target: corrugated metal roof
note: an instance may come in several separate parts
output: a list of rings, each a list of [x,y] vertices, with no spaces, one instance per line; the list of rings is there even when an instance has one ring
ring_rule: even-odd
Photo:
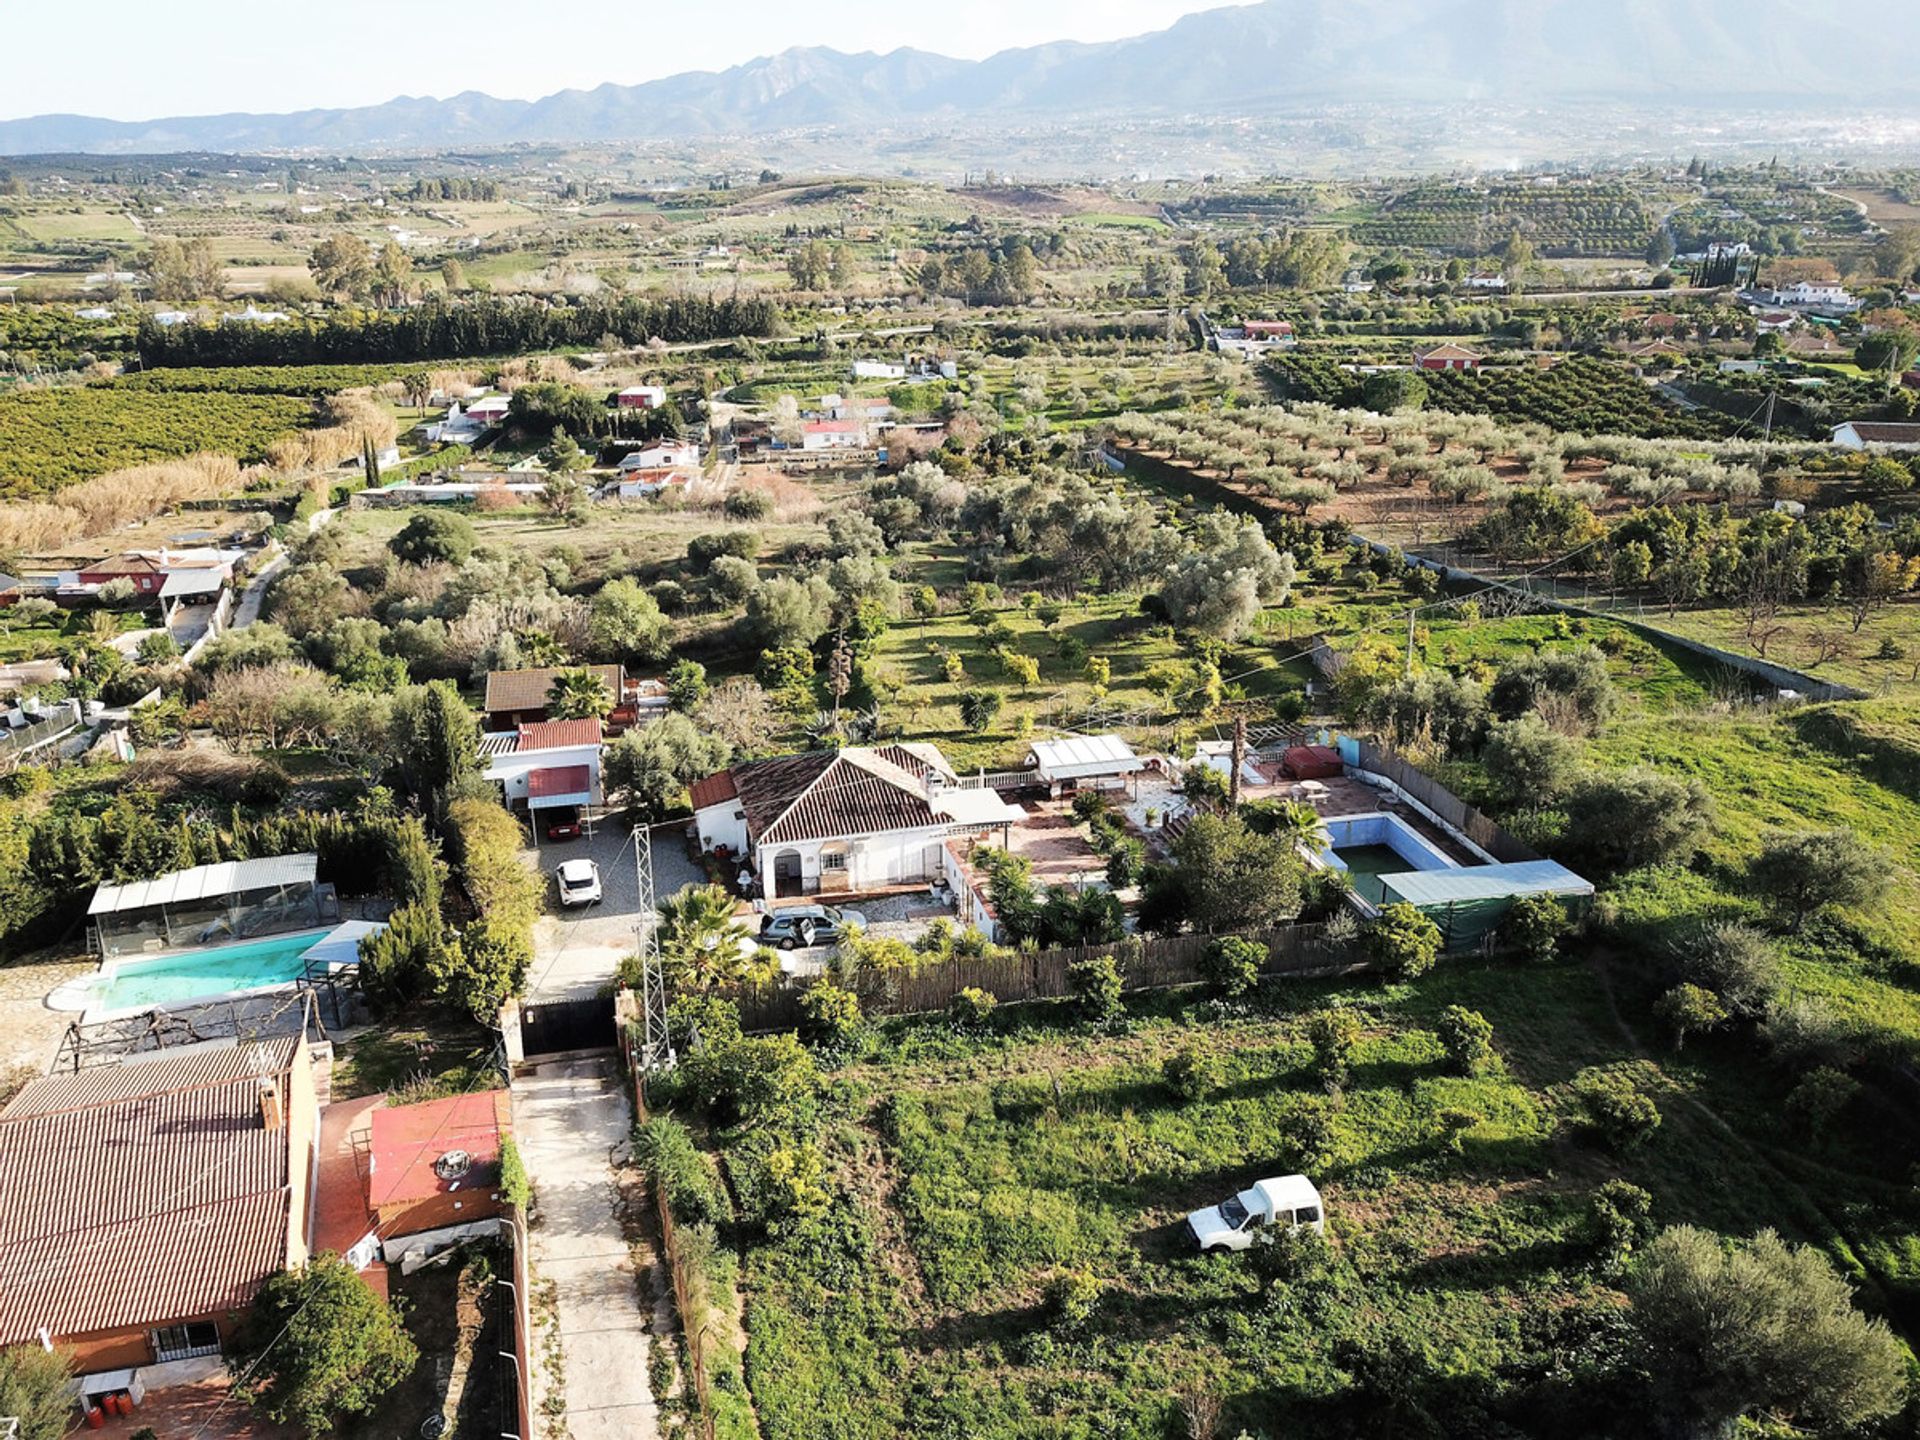
[[[1592,895],[1594,885],[1551,859],[1532,861],[1384,875],[1379,878],[1389,901],[1400,900],[1420,906],[1535,894]]]
[[[317,854],[311,852],[234,862],[221,862],[170,873],[152,880],[97,887],[87,914],[97,915],[190,901],[288,885],[311,884],[317,876]]]
[[[537,768],[528,773],[528,799],[567,802],[590,803],[592,786],[592,769],[586,765]]]
[[[236,1047],[195,1046],[188,1052],[35,1081],[0,1118],[0,1344],[26,1343],[44,1326],[57,1337],[123,1327],[153,1325],[242,1307],[260,1281],[286,1264],[291,1196],[289,1127],[265,1128],[260,1117],[263,1080],[288,1095],[287,1071],[302,1043],[296,1036]]]
[[[1143,768],[1143,763],[1127,742],[1116,734],[1077,737],[1037,742],[1030,749],[1041,775],[1046,778],[1068,779],[1096,775],[1128,774]]]

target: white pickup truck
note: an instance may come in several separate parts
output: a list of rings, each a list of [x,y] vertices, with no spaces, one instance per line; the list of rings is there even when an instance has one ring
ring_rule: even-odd
[[[1309,1228],[1317,1232],[1324,1231],[1324,1212],[1321,1197],[1313,1183],[1302,1174],[1262,1180],[1218,1205],[1188,1214],[1187,1225],[1202,1252],[1214,1250],[1244,1251],[1253,1245],[1259,1237],[1270,1231]]]

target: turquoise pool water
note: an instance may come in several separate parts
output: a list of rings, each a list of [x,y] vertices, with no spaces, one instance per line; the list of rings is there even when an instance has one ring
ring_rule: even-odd
[[[92,1006],[110,1010],[174,1006],[197,997],[288,984],[304,972],[303,954],[332,932],[324,928],[207,949],[116,962],[110,974],[103,972],[92,981]]]

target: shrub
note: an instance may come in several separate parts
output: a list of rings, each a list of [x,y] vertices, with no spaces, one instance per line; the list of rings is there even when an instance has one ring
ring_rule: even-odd
[[[297,1425],[314,1434],[332,1433],[342,1418],[368,1412],[417,1365],[419,1355],[396,1306],[378,1298],[343,1260],[324,1254],[302,1266],[268,1277],[259,1291],[235,1342],[236,1372],[247,1376],[248,1395],[257,1410],[276,1423]]]
[[[1732,1016],[1755,1020],[1767,1014],[1780,987],[1779,957],[1771,940],[1757,929],[1737,922],[1708,922],[1687,930],[1668,945],[1672,969],[1680,980],[1699,986],[1717,995]]]
[[[1587,1129],[1607,1147],[1616,1151],[1626,1151],[1644,1143],[1660,1125],[1662,1118],[1653,1100],[1642,1092],[1629,1077],[1617,1071],[1590,1068],[1580,1072],[1573,1080],[1573,1095],[1581,1108]]]
[[[1517,897],[1501,921],[1500,933],[1505,942],[1528,959],[1544,961],[1554,958],[1561,937],[1569,930],[1569,920],[1565,905],[1555,896],[1541,894]]]
[[[965,987],[952,996],[947,1008],[948,1019],[956,1028],[969,1031],[978,1031],[987,1025],[998,1003],[997,998],[989,992],[975,987]]]
[[[1117,961],[1110,954],[1095,954],[1071,961],[1067,976],[1070,993],[1083,1016],[1097,1023],[1105,1023],[1118,1018],[1123,1012],[1123,980]]]
[[[724,1225],[732,1221],[732,1204],[712,1158],[699,1149],[687,1127],[671,1116],[655,1115],[635,1128],[635,1157],[657,1191],[664,1196],[676,1222]]]
[[[1819,1139],[1862,1092],[1863,1086],[1843,1072],[1828,1066],[1819,1066],[1803,1076],[1787,1097],[1787,1106],[1811,1136]]]
[[[1369,960],[1389,979],[1403,981],[1414,979],[1432,969],[1438,960],[1442,939],[1438,925],[1412,905],[1403,902],[1385,906],[1367,928],[1364,943]]]
[[[770,517],[774,509],[774,497],[763,491],[736,490],[728,494],[723,505],[723,513],[730,519],[747,522],[760,521]]]
[[[143,637],[137,648],[137,658],[142,665],[155,665],[164,664],[177,658],[180,653],[178,644],[168,631],[156,631]]]
[[[465,517],[447,510],[429,509],[416,513],[390,542],[389,548],[396,557],[405,562],[416,564],[442,563],[458,566],[463,565],[472,555],[476,542],[473,526]]]
[[[1199,968],[1202,976],[1217,995],[1228,998],[1238,998],[1252,991],[1258,983],[1260,968],[1267,957],[1266,947],[1258,942],[1239,936],[1222,936],[1211,942],[1203,953]]]
[[[1849,1284],[1818,1250],[1788,1245],[1771,1231],[1762,1231],[1745,1249],[1729,1249],[1717,1235],[1690,1227],[1664,1230],[1647,1245],[1627,1285],[1632,1363],[1649,1384],[1646,1413],[1663,1415],[1678,1434],[1730,1434],[1743,1415],[1791,1415],[1794,1427],[1832,1435],[1896,1413],[1907,1396],[1906,1350],[1883,1324],[1857,1313]]]
[[[1130,836],[1118,840],[1109,851],[1105,873],[1108,885],[1115,890],[1124,890],[1139,884],[1146,871],[1146,848],[1144,842]]]
[[[1652,1197],[1646,1190],[1616,1177],[1605,1182],[1589,1197],[1586,1227],[1595,1267],[1605,1276],[1616,1275],[1623,1269],[1635,1246],[1652,1234]]]
[[[1463,1075],[1473,1074],[1492,1057],[1493,1026],[1482,1014],[1458,1005],[1450,1005],[1442,1011],[1435,1028],[1446,1054],[1450,1068]]]
[[[1070,1332],[1082,1329],[1091,1322],[1101,1297],[1103,1287],[1101,1281],[1086,1269],[1070,1269],[1058,1272],[1047,1282],[1045,1293],[1045,1310],[1050,1324],[1056,1329]]]
[[[1218,1057],[1189,1043],[1177,1050],[1163,1062],[1162,1073],[1169,1091],[1183,1103],[1194,1103],[1204,1099],[1218,1089],[1222,1079],[1222,1067]]]
[[[512,1136],[504,1136],[501,1141],[500,1158],[500,1185],[502,1196],[509,1205],[524,1211],[532,1200],[531,1182],[518,1146]]]
[[[1550,804],[1569,792],[1580,775],[1582,756],[1581,743],[1550,728],[1536,712],[1528,711],[1518,718],[1494,725],[1488,732],[1483,753],[1483,765],[1496,797],[1510,807]]]
[[[824,978],[808,987],[801,997],[800,1006],[803,1016],[802,1031],[811,1043],[829,1048],[844,1048],[852,1045],[858,1038],[863,1023],[857,995]]]
[[[1350,1076],[1350,1058],[1361,1031],[1360,1017],[1353,1010],[1337,1008],[1316,1011],[1308,1019],[1306,1029],[1314,1054],[1314,1071],[1329,1092],[1343,1088]]]
[[[1653,1007],[1654,1016],[1669,1032],[1675,1051],[1682,1049],[1688,1035],[1709,1030],[1724,1022],[1730,1014],[1718,996],[1699,985],[1684,983],[1667,991],[1656,1000]]]
[[[1566,801],[1566,850],[1607,874],[1659,863],[1684,864],[1690,860],[1711,819],[1712,807],[1708,792],[1699,780],[1683,781],[1643,766],[1620,773],[1590,776],[1575,787]]]
[[[1842,1068],[1857,1060],[1863,1041],[1856,1022],[1835,1012],[1828,1003],[1818,997],[1806,996],[1793,998],[1771,1015],[1761,1030],[1774,1061],[1795,1072],[1822,1066]]]
[[[1884,893],[1888,884],[1886,858],[1859,840],[1851,830],[1843,828],[1830,831],[1790,834],[1769,840],[1751,867],[1751,880],[1765,902],[1795,932],[1814,914],[1833,906],[1858,907],[1869,905]]]
[[[1281,1126],[1282,1138],[1298,1169],[1304,1173],[1318,1170],[1328,1163],[1333,1153],[1337,1136],[1335,1128],[1332,1103],[1321,1097],[1306,1096],[1300,1099],[1284,1116]]]

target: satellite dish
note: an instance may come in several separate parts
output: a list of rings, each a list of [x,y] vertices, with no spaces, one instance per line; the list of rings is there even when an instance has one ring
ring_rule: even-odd
[[[465,1176],[471,1167],[472,1158],[468,1151],[456,1149],[443,1153],[433,1164],[434,1172],[439,1178],[450,1181],[457,1180]]]

